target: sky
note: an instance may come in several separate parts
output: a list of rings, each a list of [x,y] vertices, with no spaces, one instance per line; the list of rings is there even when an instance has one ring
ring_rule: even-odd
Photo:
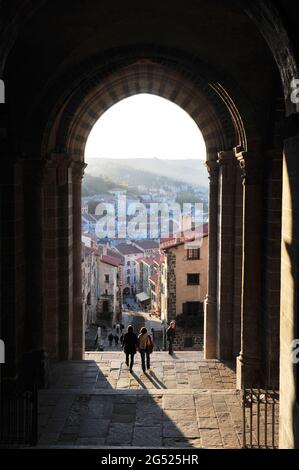
[[[119,159],[136,158],[183,159],[199,159],[204,160],[206,156],[206,147],[201,133],[194,120],[180,107],[168,100],[149,94],[139,94],[121,101],[110,108],[102,115],[93,128],[88,138],[85,150],[85,158],[87,162],[89,158],[115,158]]]

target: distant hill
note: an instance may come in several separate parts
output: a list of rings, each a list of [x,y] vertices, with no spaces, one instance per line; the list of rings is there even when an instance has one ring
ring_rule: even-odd
[[[150,159],[116,159],[101,158],[97,159],[91,159],[88,161],[87,174],[95,176],[99,176],[110,179],[119,183],[131,186],[142,185],[151,185],[154,181],[155,185],[167,184],[167,179],[169,179],[169,183],[176,181],[183,182],[205,188],[208,188],[208,174],[206,169],[202,160],[161,160],[156,158]]]
[[[105,193],[110,190],[115,189],[128,189],[123,185],[119,184],[114,181],[110,180],[110,179],[99,176],[93,176],[87,173],[84,177],[83,181],[82,190],[82,196],[92,196],[101,193]]]

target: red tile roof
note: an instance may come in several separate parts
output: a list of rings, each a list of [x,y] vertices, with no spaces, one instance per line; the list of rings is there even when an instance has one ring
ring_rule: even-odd
[[[177,246],[179,246],[188,242],[192,242],[199,237],[196,237],[196,232],[193,230],[189,230],[183,234],[183,236],[175,238],[171,238],[166,240],[161,241],[160,246],[160,248],[164,250],[170,248]],[[203,225],[203,238],[207,237],[208,235],[208,223],[207,223]]]
[[[144,251],[137,247],[131,244],[120,244],[115,247],[122,255],[139,254],[143,253]]]
[[[121,262],[118,258],[111,256],[107,255],[103,255],[101,258],[101,261],[106,264],[111,265],[115,267],[119,267],[121,263]]]

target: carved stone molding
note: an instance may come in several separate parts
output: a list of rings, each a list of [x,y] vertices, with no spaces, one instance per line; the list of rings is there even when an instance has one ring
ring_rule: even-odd
[[[256,185],[261,184],[263,177],[261,162],[261,158],[258,162],[254,155],[249,152],[242,152],[236,155],[241,171],[241,177],[244,185]]]
[[[235,178],[235,174],[237,166],[237,160],[235,155],[233,151],[222,151],[218,153],[218,162],[222,177],[226,179],[227,180],[231,179],[234,180]]]
[[[219,162],[216,160],[210,160],[206,162],[205,165],[207,168],[209,175],[210,184],[213,185],[218,185],[219,169]]]
[[[87,166],[88,165],[82,162],[73,162],[71,166],[73,171],[72,176],[73,174],[73,182],[76,183],[81,183],[84,176],[84,173]]]
[[[54,153],[56,154],[52,154],[49,161],[52,166],[54,165],[56,168],[57,182],[58,186],[63,186],[67,184],[69,180],[68,179],[68,173],[70,168],[72,168],[73,160],[66,154],[62,154]]]

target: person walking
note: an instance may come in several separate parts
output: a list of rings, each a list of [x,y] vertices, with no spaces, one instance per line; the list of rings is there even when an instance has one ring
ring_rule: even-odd
[[[119,340],[119,336],[117,334],[114,336],[115,346],[118,347]]]
[[[144,327],[142,328],[141,329],[140,334],[138,337],[138,348],[141,356],[142,368],[143,372],[146,373],[146,369],[150,370],[150,355],[153,351],[153,342],[151,336],[147,333],[147,329]]]
[[[112,331],[108,336],[109,346],[112,347],[114,337],[112,333]]]
[[[134,332],[133,326],[129,325],[131,326],[128,326],[127,333],[124,335],[122,344],[126,357],[126,364],[129,368],[131,373],[133,368],[134,362],[134,357],[137,351],[138,341],[137,335]]]
[[[170,324],[169,329],[168,327],[166,335],[169,343],[168,348],[168,352],[171,356],[173,353],[173,346],[175,337],[176,329],[176,322],[174,321],[173,320]]]

